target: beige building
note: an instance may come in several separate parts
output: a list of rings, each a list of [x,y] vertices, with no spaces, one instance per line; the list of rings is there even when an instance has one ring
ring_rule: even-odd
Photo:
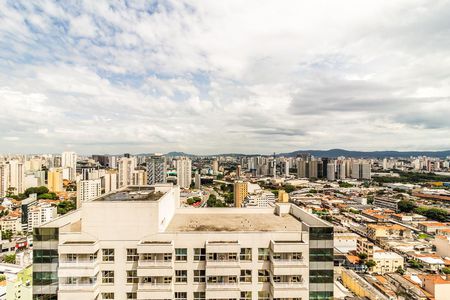
[[[247,182],[239,181],[235,181],[234,186],[234,199],[235,207],[239,208],[243,206],[244,200],[247,197],[248,193],[248,184]]]
[[[63,170],[59,168],[55,168],[48,171],[48,173],[47,186],[50,192],[55,192],[55,193],[64,191],[63,186]]]
[[[404,260],[402,256],[394,252],[386,252],[382,251],[384,252],[374,252],[373,254],[373,258],[372,258],[376,263],[376,265],[370,269],[370,271],[379,274],[392,273],[396,271],[399,267],[403,268],[404,266]]]
[[[395,224],[369,224],[367,227],[367,234],[370,239],[374,240],[378,239],[393,238],[412,238],[411,230],[403,226]]]
[[[357,253],[363,253],[367,255],[367,259],[369,260],[373,260],[374,248],[374,244],[366,239],[367,238],[358,238],[358,239],[356,242],[356,249]]]
[[[173,299],[177,300],[226,299],[287,299],[333,299],[333,226],[289,203],[276,204],[275,208],[257,209],[229,208],[206,208],[192,209],[180,207],[179,186],[165,185],[128,187],[84,203],[80,209],[49,222],[34,231],[34,258],[36,262],[33,267],[33,299],[77,300],[82,299]]]
[[[445,300],[449,299],[450,291],[450,278],[444,276],[438,275],[432,274],[434,275],[426,275],[422,278],[423,288],[424,289],[428,292],[433,295],[435,300]]]
[[[6,216],[1,218],[0,219],[0,230],[2,231],[6,231],[11,230],[13,233],[22,232],[22,228],[21,219],[20,217]]]
[[[436,254],[437,254],[442,257],[450,257],[450,236],[436,236],[433,242],[436,248]]]

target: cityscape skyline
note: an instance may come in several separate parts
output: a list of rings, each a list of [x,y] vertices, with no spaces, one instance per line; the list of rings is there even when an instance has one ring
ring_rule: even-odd
[[[287,2],[283,5],[273,2],[247,2],[205,3],[173,1],[111,4],[102,1],[71,3],[16,1],[0,3],[1,19],[0,38],[9,42],[0,44],[0,101],[3,113],[9,117],[0,119],[0,152],[55,152],[68,149],[81,153],[121,153],[125,147],[132,153],[146,152],[150,147],[157,152],[180,151],[191,153],[255,153],[262,149],[278,152],[302,149],[349,148],[363,150],[387,149],[400,150],[441,150],[450,148],[448,140],[444,139],[449,130],[449,70],[447,33],[450,7],[448,0],[426,3],[419,1],[354,1],[347,4],[315,2],[311,3]]]

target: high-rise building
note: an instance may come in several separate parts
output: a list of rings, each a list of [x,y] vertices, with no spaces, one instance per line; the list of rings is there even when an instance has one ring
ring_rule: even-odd
[[[161,154],[156,154],[148,158],[146,162],[147,178],[147,185],[151,185],[159,183],[166,183],[166,157]]]
[[[123,187],[125,186],[132,185],[133,175],[132,175],[137,165],[137,162],[135,157],[123,157],[118,161],[119,181],[119,187]]]
[[[307,161],[302,160],[298,160],[297,163],[297,177],[300,178],[305,178],[309,177],[309,165]]]
[[[47,186],[50,192],[60,192],[64,191],[63,186],[63,170],[60,168],[49,169],[47,176]]]
[[[362,161],[353,161],[352,166],[351,173],[351,177],[355,179],[365,179],[370,180],[371,178],[371,166],[370,162]]]
[[[0,162],[0,197],[5,197],[8,191],[9,177],[9,167],[7,164]]]
[[[82,206],[84,202],[94,199],[101,195],[101,180],[99,179],[93,179],[91,180],[81,180],[77,182],[77,208],[81,207]]]
[[[63,178],[72,181],[76,180],[76,176],[77,158],[77,154],[74,152],[63,152],[61,158],[61,166],[64,168],[69,168],[69,178]]]
[[[104,192],[105,193],[109,193],[109,192],[117,190],[118,186],[118,174],[116,170],[108,170],[104,175],[102,181]]]
[[[335,177],[336,171],[336,164],[331,162],[327,162],[327,180],[333,181],[337,178]]]
[[[235,207],[239,208],[243,206],[244,201],[248,194],[248,184],[247,182],[239,181],[235,181],[234,184],[234,201]]]
[[[23,193],[25,189],[24,190],[25,175],[25,171],[24,167],[25,167],[23,163],[17,159],[12,159],[7,162],[8,167],[9,165],[8,176],[9,181],[8,184],[8,189],[12,189],[10,190],[15,194]]]
[[[318,178],[318,170],[319,166],[318,161],[314,159],[314,160],[309,161],[309,178]]]
[[[219,164],[217,159],[215,159],[214,161],[213,159],[212,166],[213,175],[217,175],[219,171]]]
[[[289,175],[289,165],[290,167],[289,160],[287,159],[285,159],[284,164],[284,173],[285,177],[288,177]]]
[[[197,172],[195,175],[195,181],[194,179],[195,185],[195,189],[200,189],[201,187],[201,177],[200,173]]]
[[[186,189],[190,187],[192,180],[192,172],[191,170],[192,166],[192,162],[189,158],[185,157],[176,160],[177,178],[177,183],[181,188],[185,188]]]
[[[191,299],[333,299],[333,229],[332,225],[290,203],[276,203],[273,208],[250,209],[240,208],[204,208],[198,209],[180,208],[179,188],[166,185],[158,185],[151,187],[129,187],[87,202],[76,211],[34,229],[33,299],[77,300],[82,299]]]

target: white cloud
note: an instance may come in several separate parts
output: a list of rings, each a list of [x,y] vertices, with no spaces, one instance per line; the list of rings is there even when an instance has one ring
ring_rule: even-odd
[[[81,153],[102,152],[139,152],[180,150],[194,153],[287,151],[301,148],[400,149],[435,149],[450,148],[444,136],[448,135],[450,106],[449,45],[450,1],[355,1],[345,3],[324,1],[172,1],[125,4],[106,1],[84,1],[66,6],[49,0],[36,3],[25,1],[15,7],[0,2],[0,16],[4,21],[0,30],[0,38],[9,42],[0,44],[0,104],[5,117],[0,120],[1,153],[33,148],[37,151],[57,151],[69,144]]]

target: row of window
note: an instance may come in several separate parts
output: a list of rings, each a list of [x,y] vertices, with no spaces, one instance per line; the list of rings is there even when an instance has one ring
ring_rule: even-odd
[[[237,283],[238,276],[206,276],[205,270],[193,270],[193,279],[195,283],[202,283],[206,282],[211,283]],[[173,281],[171,276],[161,277],[156,276],[152,277],[142,277],[142,283],[152,283],[169,284]],[[298,283],[302,282],[302,275],[293,275],[291,276],[273,276],[273,282],[285,282]],[[252,270],[241,270],[240,272],[239,281],[242,283],[252,283]],[[187,270],[175,270],[175,283],[187,283]],[[106,271],[102,271],[102,283],[109,284],[114,284],[114,271]],[[128,270],[126,273],[127,283],[138,283],[139,281],[136,270]],[[258,270],[258,282],[269,282],[270,274],[268,270]],[[76,278],[71,278],[74,280],[67,280],[75,284]]]
[[[252,300],[252,291],[241,291],[239,299],[232,298],[228,299],[219,299],[222,300]],[[187,300],[187,292],[174,292],[174,300]],[[193,300],[205,300],[206,298],[205,292],[193,292]],[[269,300],[270,296],[268,292],[264,291],[260,291],[258,294],[258,300]],[[114,293],[102,293],[102,299],[114,299]],[[136,293],[126,293],[126,299],[137,299]],[[301,298],[292,298],[292,300],[301,300]],[[277,298],[273,300],[285,300],[281,298]],[[210,300],[215,300],[214,298]]]
[[[194,248],[193,261],[204,261],[207,259],[213,261],[238,261],[238,253],[210,253],[206,254],[206,248]],[[147,253],[142,255],[142,260],[155,260],[172,261],[172,253],[156,254]],[[293,253],[276,253],[272,254],[273,258],[276,259],[303,260],[302,252],[295,252]],[[175,248],[175,261],[187,261],[188,259],[187,248]],[[240,248],[239,260],[244,261],[252,261],[252,248]],[[102,249],[102,260],[105,262],[114,262],[114,249]],[[258,261],[265,261],[269,260],[269,248],[258,248]],[[127,261],[139,261],[139,254],[137,253],[137,249],[127,249]]]

